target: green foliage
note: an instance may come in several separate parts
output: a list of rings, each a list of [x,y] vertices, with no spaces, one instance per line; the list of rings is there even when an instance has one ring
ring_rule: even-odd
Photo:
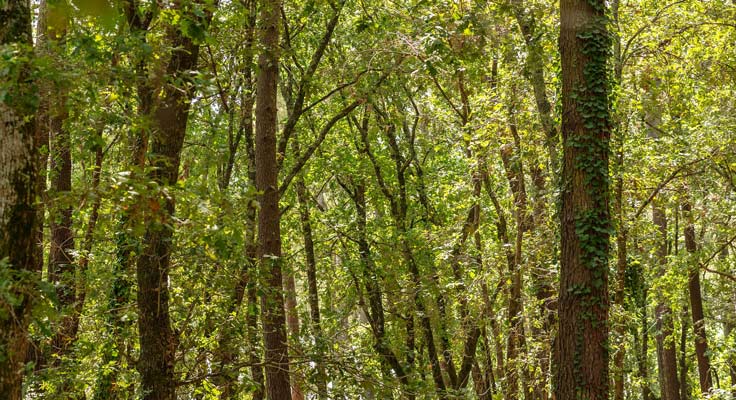
[[[559,268],[559,164],[550,149],[558,148],[561,114],[558,3],[538,0],[493,3],[437,0],[388,2],[299,0],[283,2],[278,128],[280,184],[293,174],[281,197],[282,268],[294,282],[298,330],[288,336],[293,378],[309,399],[316,396],[324,372],[328,398],[441,398],[429,353],[428,325],[448,398],[503,398],[508,372],[519,378],[519,390],[549,390]],[[61,311],[47,269],[21,274],[0,261],[0,318],[12,318],[12,309],[33,300],[28,334],[39,356],[26,365],[26,398],[139,398],[140,392],[136,262],[145,244],[146,226],[161,223],[158,199],[176,199],[168,282],[178,397],[187,398],[252,398],[259,385],[251,367],[263,361],[261,302],[263,276],[253,268],[258,206],[254,180],[253,99],[261,49],[254,45],[257,7],[252,1],[49,1],[49,26],[55,30],[68,23],[67,35],[42,52],[13,44],[0,47],[0,103],[19,104],[34,112],[47,96],[65,93],[68,115],[60,126],[71,134],[72,190],[63,194],[45,189],[39,199],[46,211],[42,253],[49,260],[51,214],[71,205],[78,300],[79,331],[64,354],[52,347],[61,321],[77,312],[74,306]],[[612,307],[610,353],[625,349],[626,392],[635,399],[645,386],[658,393],[653,310],[660,297],[671,306],[676,334],[687,320],[687,270],[701,268],[710,359],[722,382],[710,398],[728,398],[728,363],[734,364],[734,228],[736,169],[735,32],[732,7],[726,2],[681,1],[666,5],[647,0],[619,3],[618,15],[603,13],[609,2],[589,0],[597,16],[577,38],[584,48],[584,84],[573,89],[585,132],[567,142],[581,151],[574,165],[582,174],[590,209],[575,216],[575,227],[594,285],[576,285],[571,293],[586,298],[603,286],[605,274],[615,277],[612,237],[626,232],[628,251],[623,283],[611,278],[611,293],[622,287],[623,304],[601,304],[593,298],[589,306]],[[166,188],[150,179],[150,148],[141,147],[155,131],[152,113],[160,103],[163,89],[180,83],[168,76],[172,28],[201,46],[197,68],[182,77],[194,91],[177,181]],[[320,325],[314,323],[301,208],[294,185],[304,181],[313,240]],[[699,251],[687,255],[682,242],[684,193],[692,200]],[[661,274],[656,252],[662,240],[648,213],[654,201],[666,211],[668,255]],[[459,374],[475,327],[479,333],[466,386],[451,384],[450,363]],[[516,318],[522,321],[525,346],[512,364],[506,354]],[[518,270],[520,313],[511,316],[512,287]],[[695,359],[686,358],[693,396],[698,393]],[[603,209],[621,207],[617,231]],[[694,353],[693,332],[687,329],[686,355]],[[146,162],[142,168],[132,156],[141,148]],[[94,182],[98,150],[102,160],[98,184]],[[295,114],[291,136],[285,142],[284,129]],[[40,139],[49,133],[41,110]],[[383,309],[381,333],[373,306]],[[616,205],[616,182],[621,177],[621,203]],[[333,33],[327,38],[327,25],[338,14]],[[27,81],[39,82],[26,91],[17,91]],[[550,106],[546,115],[539,103],[543,95]],[[524,186],[525,202],[514,191]],[[53,142],[39,153],[55,151]],[[209,29],[202,22],[212,13]]]

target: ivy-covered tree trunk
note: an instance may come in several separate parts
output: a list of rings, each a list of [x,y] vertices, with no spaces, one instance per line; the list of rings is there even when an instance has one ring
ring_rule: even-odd
[[[608,165],[610,132],[607,63],[610,41],[607,30],[606,3],[600,0],[560,0],[561,21],[559,42],[562,72],[562,130],[563,144],[561,234],[561,264],[558,308],[559,326],[556,341],[554,386],[557,399],[603,400],[609,397],[608,259],[610,227]]]
[[[178,179],[181,152],[186,131],[190,103],[195,91],[191,78],[191,71],[197,68],[199,45],[178,28],[171,27],[169,33],[173,51],[166,71],[169,79],[163,90],[159,104],[154,113],[154,128],[151,139],[151,163],[153,167],[148,177],[158,183],[162,190],[149,199],[150,211],[142,251],[137,263],[139,340],[141,350],[138,367],[141,377],[141,387],[145,400],[175,400],[174,360],[177,340],[172,331],[169,313],[169,273],[174,222],[173,218],[175,205],[172,193],[164,189],[174,186]]]
[[[279,206],[278,169],[276,155],[277,107],[277,92],[279,57],[280,0],[261,0],[258,29],[259,54],[257,80],[255,149],[256,185],[259,195],[260,210],[258,217],[258,253],[259,273],[262,291],[261,302],[265,356],[266,392],[268,400],[290,400],[290,383],[289,362],[285,322],[284,295],[282,286],[280,216]]]
[[[28,61],[12,64],[3,59],[0,78],[3,88],[8,90],[0,101],[0,279],[3,283],[3,296],[0,300],[0,399],[20,400],[24,365],[28,343],[27,328],[36,290],[35,285],[38,251],[35,241],[37,230],[36,200],[37,174],[37,151],[34,145],[35,123],[34,117],[37,103],[37,90],[31,77],[30,65]],[[14,51],[30,59],[33,55],[30,1],[24,0],[6,0],[0,8],[0,49]]]

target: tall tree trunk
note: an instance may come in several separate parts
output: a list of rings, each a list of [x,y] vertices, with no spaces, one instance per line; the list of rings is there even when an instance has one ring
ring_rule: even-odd
[[[685,246],[691,258],[688,270],[688,286],[690,305],[692,315],[696,354],[701,392],[705,395],[711,390],[712,386],[711,367],[708,352],[708,348],[700,280],[700,272],[699,265],[696,259],[697,246],[695,234],[694,220],[690,203],[687,199],[682,207],[686,223],[684,230]]]
[[[687,337],[688,325],[687,321],[689,317],[688,307],[686,306],[682,308],[681,318],[680,347],[679,369],[680,373],[680,390],[681,400],[690,400],[690,389],[687,380],[688,373],[687,350]]]
[[[659,373],[662,396],[662,400],[680,400],[680,389],[677,372],[676,349],[673,333],[673,319],[672,312],[662,294],[658,294],[658,300],[655,311],[656,325],[657,331],[656,335]],[[667,222],[664,209],[654,203],[653,210],[653,221],[659,232],[657,254],[659,265],[659,276],[663,275],[667,264]]]
[[[647,315],[647,289],[643,287],[643,307],[640,308],[642,313],[641,318],[641,345],[637,352],[637,359],[639,376],[642,382],[642,400],[650,400],[651,396],[651,392],[649,380],[648,345],[649,347],[649,325]]]
[[[608,167],[610,131],[607,72],[607,63],[610,41],[607,30],[606,3],[599,0],[560,0],[561,21],[559,42],[562,71],[562,128],[563,144],[561,234],[561,264],[558,308],[559,324],[556,341],[555,393],[557,399],[603,400],[609,397],[608,262],[610,221],[608,198]]]
[[[514,199],[514,213],[516,224],[516,237],[514,243],[514,251],[513,264],[509,265],[510,269],[509,273],[511,281],[508,303],[509,335],[507,339],[506,366],[506,388],[504,396],[505,400],[514,400],[518,398],[518,374],[520,370],[517,360],[520,351],[523,351],[522,344],[524,340],[522,293],[522,282],[521,271],[523,235],[528,226],[526,209],[527,197],[524,182],[523,170],[520,158],[521,154],[518,134],[512,114],[512,122],[509,129],[514,133],[515,148],[507,144],[501,151],[501,156],[508,180]],[[515,152],[515,159],[511,160]],[[525,397],[528,391],[524,390]]]
[[[536,32],[537,28],[535,17],[530,9],[527,9],[523,0],[512,0],[511,4],[516,21],[524,38],[527,51],[526,61],[524,67],[524,75],[532,86],[537,111],[545,136],[545,142],[551,162],[551,170],[554,174],[559,166],[558,144],[559,138],[552,114],[552,107],[548,99],[544,74],[544,50],[541,40],[542,36]]]
[[[624,311],[625,291],[625,286],[627,263],[627,229],[625,225],[623,206],[623,171],[619,171],[619,175],[616,180],[615,207],[618,219],[618,228],[616,236],[617,250],[616,278],[617,284],[614,297],[614,302],[616,306],[620,307],[620,311]],[[613,371],[614,375],[614,400],[624,400],[624,363],[626,351],[625,341],[626,337],[626,325],[625,320],[620,320],[616,326],[616,335],[617,345],[615,350]],[[618,156],[620,169],[623,165],[623,151],[621,150]]]
[[[121,212],[115,232],[115,261],[112,266],[112,282],[110,288],[106,321],[108,333],[115,343],[107,346],[103,352],[103,363],[117,365],[126,344],[123,332],[132,323],[123,318],[123,312],[133,301],[131,294],[133,285],[132,272],[134,262],[133,255],[139,239],[132,234],[132,228],[140,222],[141,209],[135,205]],[[149,65],[147,57],[136,59],[135,67],[137,106],[135,112],[136,118],[149,122],[152,112],[155,88],[149,77]],[[138,129],[131,130],[129,143],[131,156],[128,166],[131,180],[140,179],[139,174],[144,170],[149,141],[149,124],[145,123]],[[137,0],[128,0],[121,3],[131,35],[137,39],[141,45],[146,45],[146,35],[153,16],[153,9],[143,13]],[[119,367],[106,371],[101,371],[92,399],[99,400],[117,399],[122,392],[116,383]]]
[[[37,234],[36,195],[38,154],[34,143],[37,94],[31,76],[30,61],[9,66],[14,69],[8,76],[15,76],[18,80],[7,86],[9,91],[0,102],[0,200],[0,273],[7,286],[6,290],[20,300],[11,304],[3,302],[0,314],[0,399],[21,400],[23,369],[28,345],[27,330],[34,294],[32,274],[37,268],[38,249],[34,240]],[[32,36],[30,4],[28,0],[7,0],[0,9],[0,21],[4,22],[0,30],[0,45],[17,49],[20,55],[32,58]]]
[[[265,367],[267,394],[269,400],[290,400],[290,385],[289,362],[285,322],[284,299],[282,286],[280,222],[278,180],[278,166],[276,157],[277,105],[277,86],[279,62],[279,52],[280,0],[261,0],[258,33],[260,54],[258,60],[255,145],[256,153],[256,184],[259,195],[260,210],[258,221],[258,251],[259,273],[262,283],[263,294],[261,298],[264,343],[265,347]]]
[[[317,265],[315,253],[312,227],[310,215],[309,200],[310,198],[308,189],[305,184],[303,178],[299,177],[296,184],[297,199],[299,203],[299,211],[303,237],[307,270],[307,278],[311,323],[311,328],[315,343],[316,357],[315,361],[317,370],[316,380],[317,394],[318,399],[326,399],[328,395],[327,390],[327,377],[324,364],[325,346],[324,338],[322,332],[321,319],[319,305],[319,296],[317,274]]]
[[[303,358],[303,352],[300,343],[300,325],[299,316],[297,308],[297,298],[295,276],[295,271],[288,267],[284,274],[284,290],[285,298],[286,320],[288,331],[290,338],[290,360],[299,359]],[[298,367],[294,365],[290,371],[291,375],[291,400],[304,400],[303,385],[303,378]]]
[[[615,184],[615,210],[617,217],[616,245],[617,249],[616,280],[616,287],[614,297],[614,304],[621,311],[620,315],[624,315],[625,305],[626,275],[628,260],[627,240],[628,230],[625,219],[623,189],[624,191],[624,174],[625,170],[624,159],[625,134],[626,130],[618,114],[613,114],[614,131],[616,132],[617,146],[616,156],[617,168]],[[624,364],[626,356],[626,317],[614,322],[615,330],[614,337],[616,341],[613,368],[614,400],[624,400],[625,368]],[[613,40],[613,77],[616,88],[621,85],[623,65],[619,21],[620,0],[612,0],[610,13],[612,21],[612,28],[615,29]]]
[[[49,281],[54,284],[59,302],[58,306],[63,315],[54,342],[54,347],[60,356],[64,354],[71,341],[72,317],[73,310],[69,308],[74,304],[76,291],[75,286],[74,239],[72,223],[72,208],[70,198],[72,169],[70,132],[63,125],[68,116],[66,105],[67,92],[64,87],[56,87],[52,92],[52,101],[48,117],[48,124],[50,140],[50,190],[49,221],[51,233],[48,273]],[[54,31],[58,46],[62,46],[65,39],[65,27],[60,27]],[[60,204],[52,204],[56,200],[60,200]]]
[[[142,252],[138,259],[136,273],[138,285],[139,335],[141,353],[137,367],[141,375],[141,385],[145,400],[173,400],[175,396],[174,365],[177,340],[172,331],[169,313],[169,272],[172,247],[175,203],[171,195],[161,191],[150,199],[151,216],[146,230]],[[186,132],[190,104],[195,91],[191,78],[191,71],[197,68],[199,45],[177,28],[171,27],[169,33],[173,50],[167,69],[167,76],[172,80],[164,88],[161,100],[154,114],[154,127],[151,146],[151,162],[154,167],[149,174],[150,178],[164,188],[175,185],[178,179],[181,152]]]
[[[730,379],[730,392],[733,398],[736,398],[736,355],[731,352],[728,356],[727,363]],[[724,337],[727,339],[736,329],[736,325],[734,322],[734,318],[736,317],[733,313],[733,304],[731,314],[726,316],[726,320],[724,324]]]

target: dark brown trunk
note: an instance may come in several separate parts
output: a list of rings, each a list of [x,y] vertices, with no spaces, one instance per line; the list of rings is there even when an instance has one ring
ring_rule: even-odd
[[[260,54],[258,59],[255,148],[256,185],[259,195],[260,208],[258,222],[258,253],[259,273],[262,283],[261,305],[265,354],[266,394],[269,400],[290,400],[290,380],[288,351],[285,322],[284,300],[282,284],[280,222],[278,180],[278,166],[276,157],[277,105],[277,92],[279,55],[280,0],[263,0],[260,5],[258,33]]]
[[[605,3],[601,1],[577,0],[560,0],[561,21],[559,42],[562,72],[562,134],[563,144],[561,231],[561,263],[558,308],[559,327],[555,343],[554,387],[557,399],[603,400],[609,398],[608,265],[610,220],[608,198],[608,166],[610,130],[607,73],[609,46]]]
[[[29,62],[23,62],[11,67],[19,69],[7,76],[17,76],[17,81],[8,85],[8,91],[0,103],[0,200],[0,260],[3,260],[0,269],[6,290],[20,301],[10,304],[4,303],[0,315],[0,399],[21,400],[23,370],[28,346],[27,330],[34,291],[26,274],[37,270],[38,249],[34,240],[37,236],[37,217],[36,202],[38,154],[34,141],[37,92],[31,80],[31,66]],[[20,59],[33,57],[32,50],[31,12],[29,0],[7,0],[0,9],[0,21],[4,22],[0,30],[0,45],[8,45],[18,49]]]
[[[712,386],[711,368],[708,353],[708,348],[701,288],[699,265],[696,259],[697,247],[695,233],[694,220],[689,200],[682,205],[682,208],[686,223],[684,230],[685,244],[686,249],[692,258],[689,264],[688,273],[688,286],[690,305],[693,323],[693,327],[695,342],[695,346],[701,392],[705,395],[711,390]]]
[[[141,255],[138,259],[136,271],[138,287],[138,313],[140,356],[137,367],[141,377],[141,386],[145,400],[173,400],[175,396],[174,364],[177,340],[172,331],[169,313],[169,273],[173,234],[175,202],[171,195],[161,192],[149,199],[150,211]],[[191,73],[197,66],[199,46],[177,29],[171,28],[169,34],[173,50],[166,72],[171,81],[164,89],[160,103],[154,112],[154,128],[151,139],[151,163],[154,168],[148,176],[163,187],[176,185],[179,174],[180,157],[186,131],[190,103],[196,89],[190,80]]]
[[[361,261],[365,290],[368,297],[368,305],[363,304],[364,311],[369,321],[375,341],[373,347],[388,367],[392,369],[404,388],[409,387],[409,376],[396,355],[391,349],[386,335],[385,320],[381,288],[378,274],[366,233],[367,214],[365,194],[366,188],[362,181],[353,182],[352,189],[345,184],[341,184],[353,201],[356,208],[357,240],[358,248]],[[408,398],[413,398],[411,392],[404,392]]]
[[[673,318],[671,309],[660,293],[655,311],[656,325],[657,334],[656,335],[659,372],[662,400],[680,400],[680,387],[677,372],[676,347],[673,332]],[[667,222],[664,209],[655,204],[653,208],[653,221],[659,232],[657,254],[659,265],[659,276],[664,275],[667,262]]]

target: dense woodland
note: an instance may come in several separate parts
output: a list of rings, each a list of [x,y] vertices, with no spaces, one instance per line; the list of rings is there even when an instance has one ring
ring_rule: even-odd
[[[645,400],[736,399],[736,1],[725,0],[0,0],[0,399],[212,399],[301,400],[310,399]]]

